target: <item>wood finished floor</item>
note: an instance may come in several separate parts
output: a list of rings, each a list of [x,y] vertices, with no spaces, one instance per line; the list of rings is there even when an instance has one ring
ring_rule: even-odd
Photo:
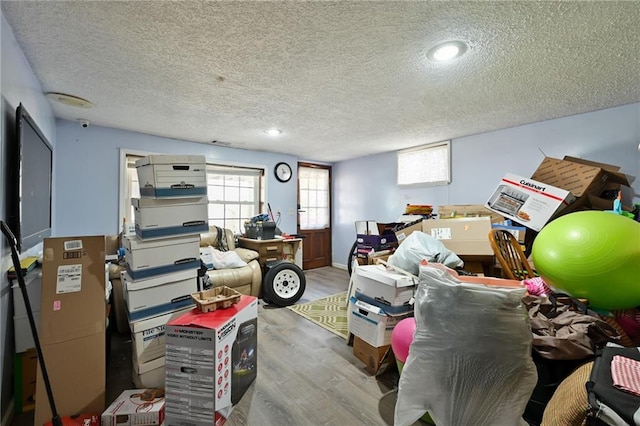
[[[362,363],[353,354],[353,349],[345,340],[287,309],[265,304],[261,299],[258,309],[258,376],[233,411],[226,424],[230,426],[254,425],[258,426],[375,425],[393,425],[393,420],[398,372],[394,369],[376,378],[366,372]],[[124,390],[134,388],[131,379],[131,342],[129,337],[114,332],[112,336],[107,383],[107,405]],[[308,287],[298,303],[303,303],[347,290],[349,278],[346,270],[330,267],[305,271]],[[32,412],[15,416],[12,426],[24,426],[33,424]],[[415,425],[426,425],[419,420]]]

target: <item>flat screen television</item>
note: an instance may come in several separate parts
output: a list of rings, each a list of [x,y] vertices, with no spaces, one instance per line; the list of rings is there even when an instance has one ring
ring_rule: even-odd
[[[42,242],[44,238],[51,236],[52,222],[52,182],[53,148],[24,106],[20,104],[16,110],[16,122],[14,143],[9,143],[7,160],[8,178],[7,221],[17,240],[18,250],[24,252]]]

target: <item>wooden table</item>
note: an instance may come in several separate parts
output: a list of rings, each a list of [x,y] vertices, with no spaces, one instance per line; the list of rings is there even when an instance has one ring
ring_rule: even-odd
[[[244,248],[251,249],[259,253],[259,263],[263,268],[267,262],[279,260],[288,260],[294,263],[302,269],[302,239],[282,239],[280,238],[264,240],[252,239],[241,237],[238,240],[238,245]]]

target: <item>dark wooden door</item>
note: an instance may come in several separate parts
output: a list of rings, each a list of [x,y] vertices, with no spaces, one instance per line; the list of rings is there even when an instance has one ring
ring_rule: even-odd
[[[326,266],[330,266],[332,262],[331,231],[331,170],[330,166],[307,163],[298,163],[298,234],[303,236],[303,269],[313,269]]]

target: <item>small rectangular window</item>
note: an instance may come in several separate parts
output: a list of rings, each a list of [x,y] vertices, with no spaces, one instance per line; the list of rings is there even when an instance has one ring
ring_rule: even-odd
[[[403,186],[428,186],[445,185],[451,182],[450,159],[450,141],[445,141],[407,150],[399,151],[397,156],[398,162],[398,185]]]

